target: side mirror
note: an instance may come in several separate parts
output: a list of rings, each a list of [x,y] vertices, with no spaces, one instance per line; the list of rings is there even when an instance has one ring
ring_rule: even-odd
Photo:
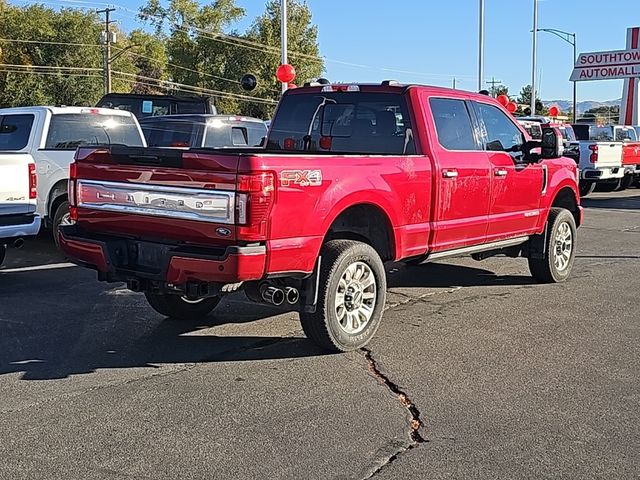
[[[541,159],[553,159],[561,157],[564,153],[563,140],[561,133],[557,128],[553,127],[542,127],[541,154]]]
[[[500,140],[493,140],[495,141],[488,142],[486,145],[486,150],[489,151],[503,152],[506,150],[505,149]]]

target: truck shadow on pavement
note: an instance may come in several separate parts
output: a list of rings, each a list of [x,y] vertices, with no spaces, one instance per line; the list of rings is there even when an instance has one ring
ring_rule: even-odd
[[[640,210],[640,195],[636,195],[623,197],[613,197],[609,196],[605,197],[590,197],[581,199],[581,205],[587,208],[606,209],[631,210]]]
[[[23,264],[14,257],[9,267],[18,271],[0,271],[0,375],[22,372],[21,380],[50,380],[91,373],[105,369],[164,368],[168,365],[216,362],[287,359],[328,355],[302,336],[297,319],[278,316],[288,311],[246,302],[243,294],[235,294],[225,298],[211,316],[190,322],[167,319],[156,313],[147,305],[143,295],[130,292],[118,284],[103,284],[96,281],[95,273],[87,269],[54,263],[45,264],[42,270],[21,270]],[[520,285],[534,282],[527,276],[499,276],[488,270],[453,264],[441,264],[415,266],[392,265],[389,271],[389,287],[435,288],[457,286]],[[237,335],[238,331],[251,333],[247,335]],[[242,325],[267,320],[258,324]]]

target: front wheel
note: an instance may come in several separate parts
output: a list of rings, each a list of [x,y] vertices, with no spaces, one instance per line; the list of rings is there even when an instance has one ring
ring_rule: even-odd
[[[571,212],[562,208],[552,208],[549,215],[545,236],[544,253],[541,258],[529,258],[528,263],[531,274],[539,283],[557,283],[565,281],[569,276],[574,262],[577,233],[575,220]]]
[[[195,320],[206,316],[217,306],[220,301],[220,297],[212,297],[195,300],[190,300],[183,296],[172,294],[156,294],[146,292],[145,296],[150,306],[159,313],[168,317],[180,320]]]
[[[302,311],[300,315],[302,327],[307,337],[322,348],[332,351],[343,352],[361,348],[369,342],[378,328],[382,317],[386,296],[386,279],[383,262],[377,252],[370,246],[364,243],[350,240],[335,240],[325,243],[321,253],[321,268],[318,291],[318,302],[315,314]]]

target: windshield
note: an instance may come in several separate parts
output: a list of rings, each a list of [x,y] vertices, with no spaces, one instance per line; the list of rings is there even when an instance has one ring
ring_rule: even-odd
[[[268,143],[268,149],[298,151],[356,153],[383,154],[415,154],[415,146],[405,98],[402,94],[382,93],[339,92],[323,92],[316,94],[292,94],[284,97],[272,122]]]
[[[56,150],[75,150],[78,146],[97,145],[110,145],[117,144],[129,146],[143,146],[143,141],[134,118],[130,116],[125,116],[81,113],[79,114],[58,114],[52,116],[46,142],[45,149]]]
[[[30,114],[20,114],[16,115],[10,115],[0,116],[0,151],[19,151],[26,147],[28,143],[34,119],[34,115]]]

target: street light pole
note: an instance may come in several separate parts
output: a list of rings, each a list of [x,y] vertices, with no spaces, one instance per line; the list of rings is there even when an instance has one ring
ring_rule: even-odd
[[[478,64],[478,91],[483,90],[484,66],[484,0],[479,0],[479,41]]]
[[[531,111],[531,115],[536,115],[536,91],[537,47],[538,18],[538,0],[533,0],[533,26],[532,57],[532,80],[531,84],[532,86],[530,106]]]
[[[550,33],[556,36],[572,46],[573,48],[573,65],[575,65],[577,58],[577,47],[576,34],[556,29],[538,29],[538,31]],[[577,118],[577,82],[573,80],[573,123],[575,123]]]
[[[287,53],[287,0],[280,0],[281,26],[281,65],[288,64]],[[288,87],[288,83],[282,82],[282,94],[286,91]]]

